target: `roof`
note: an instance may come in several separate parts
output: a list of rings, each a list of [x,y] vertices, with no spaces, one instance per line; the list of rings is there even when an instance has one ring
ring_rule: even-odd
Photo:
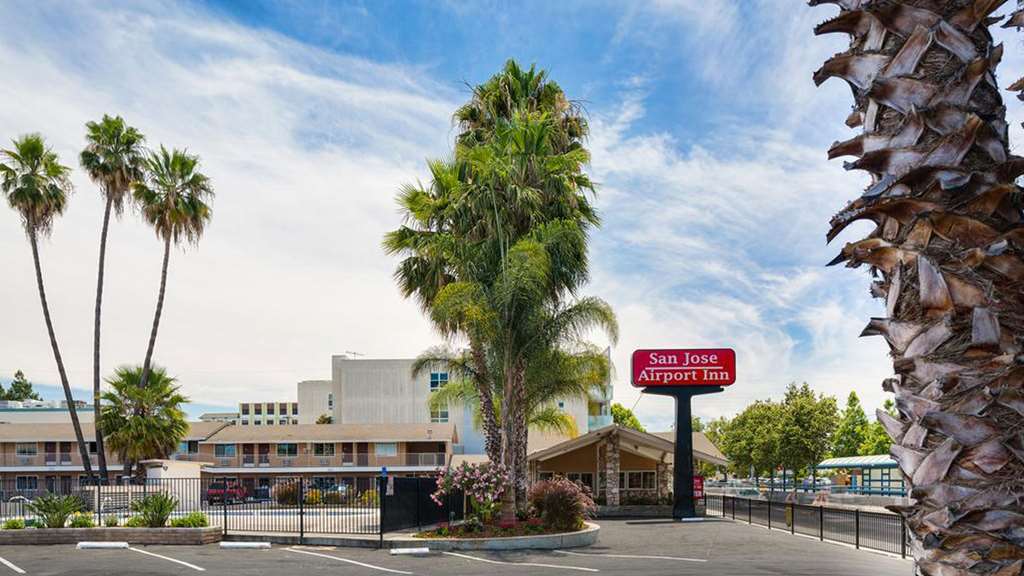
[[[692,432],[692,444],[695,457],[713,464],[724,466],[728,464],[728,460],[724,454],[717,448],[703,432]],[[675,443],[676,431],[655,432],[654,434],[671,442]]]
[[[878,455],[843,457],[826,459],[816,466],[817,469],[860,468],[895,468],[899,465],[889,454],[880,454]]]
[[[0,442],[72,442],[76,440],[73,425],[69,423],[0,423]],[[184,439],[189,440],[204,440],[227,425],[219,422],[189,422],[190,428]],[[94,426],[90,423],[84,423],[81,427],[85,441],[95,441]]]
[[[404,441],[425,441],[432,440],[458,442],[455,424],[421,423],[423,424],[318,424],[267,426],[227,426],[208,440],[213,443],[249,443],[363,441],[395,442]]]
[[[626,448],[631,447],[637,450],[652,450],[667,455],[673,452],[674,448],[673,443],[659,436],[613,424],[589,432],[577,437],[533,452],[528,455],[529,460],[546,460],[581,448],[603,440],[613,433],[618,433],[620,440],[620,447]]]

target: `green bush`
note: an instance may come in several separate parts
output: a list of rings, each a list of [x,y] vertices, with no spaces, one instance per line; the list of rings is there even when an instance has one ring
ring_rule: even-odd
[[[298,505],[298,482],[289,482],[276,483],[271,491],[271,498],[280,505]]]
[[[362,492],[359,497],[358,502],[360,506],[379,506],[379,495],[377,490],[372,489]]]
[[[44,527],[51,528],[63,528],[74,513],[82,511],[85,507],[82,501],[76,496],[69,495],[65,496],[60,496],[53,494],[45,494],[28,503],[27,508],[35,514]]]
[[[85,513],[76,513],[71,518],[69,527],[74,528],[93,528],[95,525],[91,514]]]
[[[307,491],[305,495],[305,504],[310,505],[317,505],[322,503],[322,492],[318,489],[313,488]]]
[[[144,519],[140,516],[131,516],[124,522],[124,526],[130,528],[139,528],[146,527],[147,525]]]
[[[528,495],[528,499],[531,505],[546,526],[558,530],[578,530],[582,528],[585,520],[593,511],[595,506],[593,501],[587,492],[577,483],[559,477],[539,482],[532,487]]]
[[[22,529],[26,527],[24,520],[19,518],[13,518],[6,520],[3,524],[3,529],[7,530]]]
[[[337,491],[328,491],[323,494],[322,499],[323,503],[329,505],[339,505],[344,503],[344,499],[342,494]]]
[[[131,510],[137,513],[147,527],[157,528],[165,526],[169,517],[178,504],[177,498],[162,492],[147,495],[131,503]]]
[[[172,527],[181,528],[197,528],[210,526],[206,514],[199,512],[192,512],[181,517],[173,519],[170,524]]]
[[[117,527],[119,523],[117,516],[113,515],[108,515],[104,520],[104,525],[107,527]]]

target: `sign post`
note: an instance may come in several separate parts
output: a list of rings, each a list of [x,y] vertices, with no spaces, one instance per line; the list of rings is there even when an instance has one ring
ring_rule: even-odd
[[[676,436],[673,469],[673,518],[679,520],[696,518],[695,488],[693,464],[692,421],[691,401],[694,396],[720,392],[736,381],[735,352],[731,349],[643,349],[633,352],[631,364],[632,386],[643,388],[645,393],[675,397],[676,403]]]

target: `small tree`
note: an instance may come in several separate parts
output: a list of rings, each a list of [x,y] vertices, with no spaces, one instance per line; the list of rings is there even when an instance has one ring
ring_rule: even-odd
[[[860,449],[866,438],[869,424],[856,392],[851,392],[848,397],[846,407],[843,412],[835,436],[835,444],[833,454],[838,457],[856,456],[860,453]]]
[[[633,412],[629,409],[618,403],[611,404],[611,413],[615,424],[624,427],[633,429],[642,432],[647,432]]]
[[[327,414],[321,414],[317,419],[315,423],[320,425],[327,424],[333,424],[333,417]]]
[[[501,498],[510,487],[510,478],[507,470],[502,464],[484,463],[474,465],[464,462],[458,467],[448,467],[439,471],[437,478],[437,489],[430,497],[439,507],[444,504],[443,498],[459,489],[468,497],[474,510],[484,522],[489,521],[501,505]]]
[[[15,374],[9,389],[5,391],[0,385],[0,398],[11,401],[38,400],[43,400],[34,389],[32,383],[28,381],[22,371],[18,370]]]
[[[832,443],[837,424],[837,409],[834,397],[815,394],[806,382],[800,386],[793,383],[788,386],[781,413],[779,451],[779,463],[797,473],[804,471],[824,458],[832,449]]]

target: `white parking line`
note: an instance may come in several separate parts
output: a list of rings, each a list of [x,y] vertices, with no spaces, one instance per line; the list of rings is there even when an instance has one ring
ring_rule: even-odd
[[[25,574],[26,572],[22,569],[4,558],[0,557],[0,562],[12,570],[19,574]]]
[[[598,569],[574,566],[570,566],[524,562],[510,562],[493,560],[452,552],[442,552],[443,554],[492,564],[529,567],[536,567],[562,569],[589,572],[599,572]]]
[[[410,575],[413,573],[404,571],[382,567],[364,563],[357,561],[336,556],[297,549],[292,547],[284,549],[292,552],[310,555],[340,561],[368,568],[391,573]]]
[[[707,562],[707,559],[701,559],[678,557],[643,555],[614,554],[594,553],[584,553],[561,550],[553,550],[553,552],[563,554],[579,556],[604,557],[630,559],[646,559],[663,560],[693,562]]]
[[[205,569],[196,565],[166,556],[147,551],[132,547],[129,547],[128,549],[142,554],[159,558],[179,564],[197,571],[205,571]]]

